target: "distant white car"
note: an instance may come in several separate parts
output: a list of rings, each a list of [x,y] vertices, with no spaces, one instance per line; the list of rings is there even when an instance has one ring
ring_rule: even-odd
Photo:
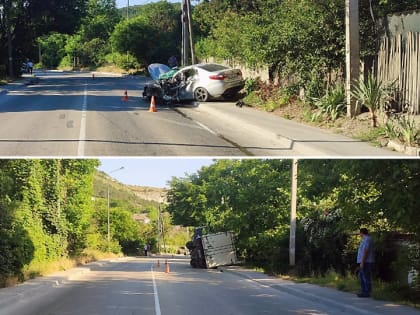
[[[174,68],[172,69],[165,65],[161,64],[151,64],[148,68],[150,75],[155,82],[145,85],[143,92],[143,96],[149,98],[153,96],[161,98],[170,101],[195,100],[199,102],[205,102],[211,99],[220,99],[235,98],[244,86],[244,81],[241,70],[231,68],[217,64],[210,63],[206,64],[197,64],[185,67],[181,69]]]

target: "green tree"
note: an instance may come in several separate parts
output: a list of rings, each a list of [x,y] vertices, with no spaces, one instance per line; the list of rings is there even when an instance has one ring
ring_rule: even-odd
[[[4,12],[8,19],[1,18],[0,37],[0,48],[2,52],[7,52],[7,42],[6,29],[4,24],[6,20],[10,21],[12,39],[11,43],[12,47],[15,73],[19,73],[20,66],[27,58],[36,61],[38,58],[38,51],[37,38],[41,37],[52,32],[67,34],[73,33],[79,26],[81,20],[85,13],[86,4],[86,0],[58,0],[54,1],[32,0],[0,0],[0,6],[4,8],[10,5],[11,9]],[[0,57],[0,64],[8,64],[8,55],[3,53]]]
[[[208,167],[204,167],[196,174],[181,180],[173,179],[168,194],[169,205],[167,209],[171,214],[176,224],[201,226],[206,225],[213,231],[221,231],[228,230],[234,232],[237,237],[237,246],[242,254],[247,258],[261,265],[269,263],[274,269],[274,256],[272,251],[266,251],[270,247],[275,248],[279,251],[279,244],[287,238],[289,219],[290,161],[274,160],[221,160]]]
[[[278,76],[284,84],[304,87],[308,96],[320,97],[327,86],[332,84],[331,72],[344,71],[345,33],[344,21],[345,13],[344,2],[340,0],[317,1],[301,0],[297,1],[285,0],[255,1],[214,0],[201,2],[194,8],[193,16],[197,31],[197,55],[201,58],[213,57],[243,62],[251,66],[268,66],[271,80]],[[376,53],[378,34],[377,22],[388,14],[403,11],[419,9],[418,1],[408,0],[403,1],[393,0],[360,1],[361,57],[372,56]]]
[[[181,38],[180,28],[179,11],[178,5],[169,3],[165,1],[160,2],[148,4],[141,7],[137,16],[128,20],[124,20],[117,24],[111,38],[111,42],[115,50],[122,54],[128,52],[135,56],[140,63],[147,65],[154,62],[166,63],[170,55],[176,55],[179,50]]]
[[[394,231],[415,235],[418,243],[419,229],[416,219],[419,215],[419,202],[417,197],[420,192],[418,177],[420,172],[420,163],[415,160],[356,160],[303,160],[299,162],[298,193],[298,222],[297,251],[298,271],[304,274],[323,274],[330,269],[334,269],[343,274],[353,268],[356,245],[352,236],[362,226],[368,226],[372,232],[381,235]],[[208,225],[213,231],[232,230],[237,237],[237,246],[241,255],[248,261],[272,271],[287,271],[288,252],[290,197],[290,161],[276,160],[221,160],[208,167],[204,167],[198,172],[181,179],[174,178],[171,182],[171,188],[168,193],[168,210],[177,224],[201,226]],[[378,251],[382,251],[382,243],[378,241]]]
[[[68,252],[71,254],[78,254],[85,248],[86,236],[86,231],[88,230],[94,210],[91,199],[93,194],[93,178],[95,169],[99,164],[97,160],[63,160],[64,184],[66,188],[65,198],[64,196],[65,204],[62,210],[68,223]]]
[[[47,35],[38,38],[38,43],[39,43],[42,55],[42,65],[47,68],[54,69],[58,66],[65,55],[65,49],[64,49],[66,42],[66,35],[54,32]]]
[[[79,53],[79,61],[82,66],[98,66],[105,62],[105,57],[112,49],[109,43],[109,38],[114,29],[115,25],[121,20],[115,4],[115,0],[89,0],[87,7],[87,14],[83,19],[80,27],[77,33],[81,38],[81,49]]]
[[[59,259],[68,255],[80,253],[83,248],[86,228],[86,218],[89,214],[91,192],[88,190],[92,183],[89,177],[94,171],[97,161],[93,160],[27,160],[1,160],[0,165],[1,175],[5,180],[1,190],[5,209],[0,218],[0,223],[4,228],[3,247],[10,263],[1,273],[5,276],[14,274],[19,275],[27,269],[36,270],[41,264]],[[5,250],[12,247],[13,251]]]

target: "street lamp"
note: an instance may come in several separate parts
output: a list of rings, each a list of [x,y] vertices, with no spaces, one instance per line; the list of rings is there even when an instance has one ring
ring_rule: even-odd
[[[108,251],[109,253],[110,243],[110,184],[108,180],[107,191],[107,235]],[[109,175],[120,170],[124,169],[124,166],[123,166],[119,168],[111,171],[107,174]]]

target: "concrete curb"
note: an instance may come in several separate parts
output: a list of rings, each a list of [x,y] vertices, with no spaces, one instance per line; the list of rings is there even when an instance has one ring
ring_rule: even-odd
[[[91,71],[92,74],[97,75],[111,76],[116,77],[125,77],[129,75],[125,74],[115,73],[109,72],[93,71]]]

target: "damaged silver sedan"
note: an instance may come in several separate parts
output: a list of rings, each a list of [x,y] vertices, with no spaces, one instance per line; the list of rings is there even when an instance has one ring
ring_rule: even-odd
[[[194,100],[200,102],[205,102],[212,99],[235,99],[244,86],[244,81],[241,70],[231,68],[217,64],[210,63],[206,64],[197,64],[180,68],[170,68],[163,64],[151,64],[148,68],[150,74],[154,82],[145,85],[142,96],[149,99],[153,96],[163,99],[168,102],[179,102],[187,100]]]

